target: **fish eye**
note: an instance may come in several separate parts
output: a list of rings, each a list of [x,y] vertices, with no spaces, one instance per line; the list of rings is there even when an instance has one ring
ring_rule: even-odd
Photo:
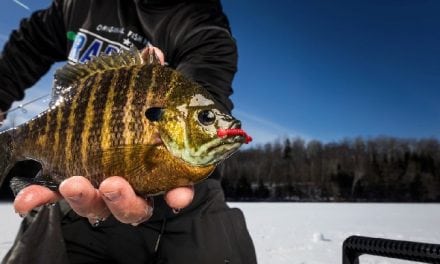
[[[204,110],[200,112],[199,111],[198,118],[199,122],[203,125],[205,126],[212,125],[215,121],[216,120],[216,116],[213,111],[209,110]]]

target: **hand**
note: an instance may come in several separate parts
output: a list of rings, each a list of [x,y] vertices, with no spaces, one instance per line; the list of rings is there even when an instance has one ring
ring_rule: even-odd
[[[141,51],[141,56],[144,61],[148,61],[150,60],[150,56],[155,56],[155,58],[159,61],[160,65],[164,65],[165,64],[165,60],[163,52],[158,48],[151,45],[150,45],[146,47]]]
[[[136,195],[134,191],[127,181],[121,177],[116,176],[110,177],[104,180],[97,190],[85,177],[79,176],[74,176],[64,180],[60,185],[58,194],[45,187],[37,185],[32,185],[25,188],[16,196],[14,203],[14,207],[17,213],[25,214],[34,208],[45,204],[52,203],[64,198],[78,215],[88,218],[93,225],[101,220],[107,218],[111,213],[118,220],[123,223],[137,225],[147,220],[152,216],[153,210],[153,205],[150,200],[146,200]],[[188,206],[191,202],[194,196],[194,191],[192,186],[180,187],[167,192],[164,197],[168,205],[174,209],[180,209]]]

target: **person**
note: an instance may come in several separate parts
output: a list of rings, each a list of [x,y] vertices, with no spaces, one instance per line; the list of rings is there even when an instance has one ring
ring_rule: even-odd
[[[83,176],[73,176],[61,183],[58,193],[44,187],[32,185],[22,190],[16,197],[14,203],[15,210],[21,214],[26,214],[14,244],[1,263],[215,263],[256,263],[255,250],[242,213],[239,209],[229,208],[225,201],[217,172],[197,185],[178,188],[149,200],[136,196],[132,188],[123,178],[116,176],[105,179],[97,189]],[[147,52],[151,52],[154,46],[162,51],[167,64],[205,87],[229,113],[234,105],[229,98],[232,92],[231,85],[237,67],[237,51],[235,42],[231,34],[228,21],[218,0],[105,0],[54,0],[49,8],[32,13],[31,17],[22,21],[18,30],[13,31],[0,57],[0,109],[4,112],[9,109],[13,101],[22,99],[26,88],[31,86],[48,71],[53,63],[66,60],[70,63],[83,63],[100,54],[113,52],[133,46],[141,49],[147,46]],[[38,166],[24,162],[12,171],[32,177],[38,170]],[[55,206],[47,205],[56,202]]]

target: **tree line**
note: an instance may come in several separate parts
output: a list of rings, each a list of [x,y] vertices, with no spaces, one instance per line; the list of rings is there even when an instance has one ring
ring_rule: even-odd
[[[227,200],[232,201],[341,201],[390,202],[440,202],[440,145],[438,139],[433,138],[423,139],[402,139],[390,137],[378,137],[369,139],[358,138],[352,139],[345,139],[339,142],[325,143],[315,140],[307,142],[300,138],[288,139],[239,151],[220,165],[219,169],[222,176],[222,184]]]
[[[440,202],[440,141],[434,138],[422,139],[402,139],[390,137],[378,137],[370,139],[358,138],[354,139],[346,139],[339,142],[324,143],[314,140],[307,142],[300,138],[286,139],[249,148],[237,152],[219,166],[223,186],[227,201],[353,201],[376,202]],[[0,200],[7,199],[12,199],[13,195],[8,186],[9,177],[0,189]],[[26,166],[34,170],[39,171],[36,166]],[[18,172],[14,174],[20,175],[24,173]]]

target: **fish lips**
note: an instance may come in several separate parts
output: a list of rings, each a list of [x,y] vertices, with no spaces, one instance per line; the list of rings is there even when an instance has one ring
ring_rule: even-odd
[[[241,122],[238,120],[234,120],[234,121],[228,128],[224,129],[218,129],[217,131],[217,135],[224,140],[225,143],[227,143],[231,144],[236,143],[247,144],[252,141],[252,137],[249,136],[245,131],[241,129]]]

